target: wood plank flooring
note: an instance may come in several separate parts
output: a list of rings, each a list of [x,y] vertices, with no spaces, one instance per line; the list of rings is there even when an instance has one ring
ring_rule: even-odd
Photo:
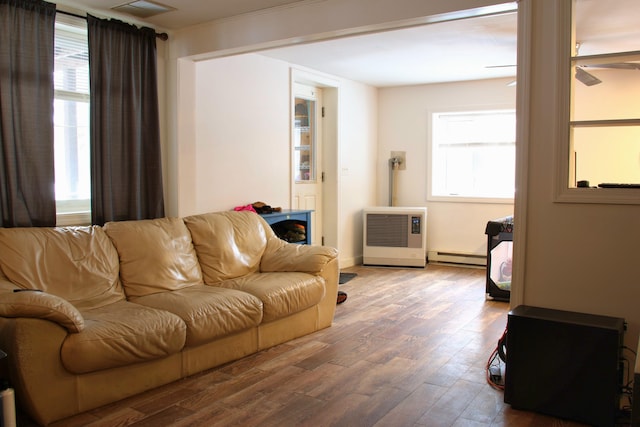
[[[506,326],[508,303],[485,300],[485,270],[429,264],[425,269],[369,267],[356,266],[343,271],[358,273],[356,277],[339,288],[349,294],[347,301],[339,306],[332,327],[226,365],[142,394],[59,422],[55,426],[353,426],[475,426],[549,426],[576,427],[582,425],[529,412],[518,411],[503,403],[503,394],[486,383],[485,365]],[[21,415],[20,425],[31,427],[33,423]]]

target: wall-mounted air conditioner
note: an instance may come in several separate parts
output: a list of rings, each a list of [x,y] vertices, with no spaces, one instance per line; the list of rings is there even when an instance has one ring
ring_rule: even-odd
[[[423,207],[394,207],[377,207],[365,208],[363,212],[364,229],[363,234],[363,265],[378,265],[420,267],[426,266],[426,239],[427,209]]]

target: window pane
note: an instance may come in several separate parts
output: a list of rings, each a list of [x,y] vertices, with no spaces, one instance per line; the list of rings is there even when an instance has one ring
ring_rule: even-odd
[[[54,103],[55,155],[55,187],[57,200],[67,200],[90,199],[90,172],[89,167],[90,163],[89,150],[89,103],[56,99]]]
[[[596,186],[601,183],[640,183],[640,126],[595,127],[579,127],[572,130],[575,171],[571,184],[576,187],[578,181],[588,181],[591,186]]]
[[[587,66],[581,66],[583,70],[599,79],[603,83],[587,86],[575,78],[572,80],[573,88],[573,104],[572,121],[599,120],[632,119],[640,117],[640,64],[633,62],[628,62],[629,69],[623,68],[603,68],[599,65]],[[617,60],[614,59],[600,59],[600,63]],[[640,61],[640,54],[636,57]]]
[[[447,113],[437,114],[437,122],[438,144],[472,143],[479,142],[485,143],[492,142],[513,142],[515,133],[515,120],[513,112],[479,112],[475,113]]]
[[[315,109],[316,101],[297,97],[295,99],[294,158],[294,164],[295,178],[296,182],[308,182],[315,181],[316,177],[315,138],[316,138],[315,127]]]
[[[633,0],[575,0],[574,6],[575,40],[579,45],[579,52],[580,56],[639,50],[638,40],[640,40],[640,25],[638,25],[638,16],[640,16],[640,2]]]
[[[86,21],[76,18],[70,17],[63,15],[59,15],[56,19],[55,35],[54,88],[57,90],[62,90],[71,91],[84,94],[89,94],[89,79],[88,46],[86,26]]]

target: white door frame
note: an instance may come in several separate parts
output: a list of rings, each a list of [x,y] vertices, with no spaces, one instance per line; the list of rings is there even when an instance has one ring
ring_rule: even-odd
[[[290,104],[293,108],[295,98],[294,87],[295,83],[315,86],[323,89],[323,105],[318,105],[318,108],[325,108],[325,116],[318,125],[322,127],[322,141],[321,146],[323,162],[322,169],[317,171],[319,180],[324,173],[324,182],[322,186],[322,208],[323,216],[321,220],[323,225],[323,233],[322,240],[324,245],[333,247],[339,250],[338,232],[339,228],[339,180],[338,167],[339,163],[338,134],[339,82],[333,78],[308,70],[292,67],[290,77]],[[291,165],[290,188],[290,206],[293,206],[294,199],[295,176]],[[294,130],[292,124],[291,137],[291,146],[293,151],[293,134]],[[293,152],[290,153],[293,159]]]

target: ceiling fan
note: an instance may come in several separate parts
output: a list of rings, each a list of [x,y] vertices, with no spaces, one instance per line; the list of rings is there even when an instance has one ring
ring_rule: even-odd
[[[587,65],[579,65],[575,67],[576,72],[575,74],[575,78],[582,83],[588,86],[592,86],[603,82],[600,79],[584,69],[606,69],[629,70],[640,70],[640,63],[632,62],[620,62],[618,63],[597,64]]]
[[[575,70],[575,78],[582,83],[588,86],[596,85],[602,83],[600,79],[584,69],[606,69],[629,70],[640,70],[640,63],[632,60],[614,63],[592,63],[576,65]],[[581,44],[576,42],[576,55],[578,55]]]
[[[575,78],[579,81],[587,86],[593,86],[601,83],[603,81],[585,69],[605,69],[628,70],[640,70],[640,60],[639,62],[637,52],[629,52],[629,54],[634,54],[626,57],[622,62],[610,63],[593,63],[593,57],[587,62],[591,63],[576,65],[575,68]],[[493,65],[485,66],[485,68],[496,68],[515,67],[515,64],[506,64],[504,65]],[[576,43],[576,57],[581,46],[580,43]]]
[[[585,68],[594,69],[606,69],[629,70],[640,70],[640,63],[636,62],[620,62],[618,63],[595,64],[587,65],[577,65],[575,68],[575,78],[579,81],[587,86],[593,86],[602,83],[602,80],[585,70]],[[484,68],[497,68],[514,67],[517,65],[513,65],[499,65],[487,66]]]

